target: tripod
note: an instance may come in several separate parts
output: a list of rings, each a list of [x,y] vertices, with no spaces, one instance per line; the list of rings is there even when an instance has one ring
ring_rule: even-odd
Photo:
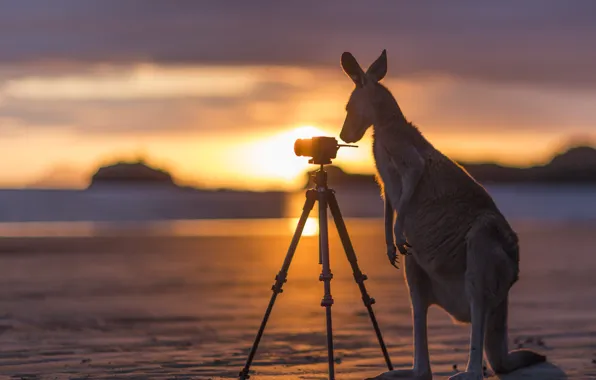
[[[239,374],[239,380],[245,380],[250,377],[249,370],[278,294],[283,292],[282,286],[287,280],[287,274],[299,241],[309,215],[317,200],[319,204],[319,264],[322,264],[322,271],[319,280],[324,282],[324,296],[321,302],[321,306],[325,307],[329,374],[329,380],[335,380],[333,337],[331,307],[334,301],[331,295],[330,283],[333,276],[330,269],[328,238],[327,207],[329,207],[344,249],[353,272],[354,279],[360,290],[363,302],[368,312],[387,366],[389,370],[393,369],[387,350],[372,307],[375,301],[367,292],[364,282],[367,278],[361,271],[358,265],[356,255],[351,242],[333,190],[327,187],[327,174],[322,163],[315,175],[315,187],[306,191],[306,199],[303,210],[284,261],[280,272],[276,275],[274,284],[272,288],[273,293],[270,300],[256,337],[244,367]]]

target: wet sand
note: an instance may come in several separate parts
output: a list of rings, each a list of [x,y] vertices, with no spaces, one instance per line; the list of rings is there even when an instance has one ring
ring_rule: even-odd
[[[270,296],[270,289],[285,254],[291,236],[280,236],[195,237],[191,236],[123,236],[0,239],[0,374],[9,378],[41,379],[102,378],[203,379],[235,378],[243,364]],[[596,227],[585,224],[517,225],[521,241],[521,276],[511,293],[510,344],[533,348],[547,355],[550,362],[502,378],[511,379],[596,379]],[[254,379],[326,379],[325,310],[319,306],[322,294],[316,237],[305,237],[301,242],[284,293],[280,295],[252,369]],[[402,273],[389,265],[385,256],[381,220],[352,220],[347,223],[363,270],[368,276],[369,293],[378,301],[374,307],[396,368],[411,366],[412,349],[410,308]],[[331,232],[332,293],[335,300],[333,311],[337,361],[336,370],[338,379],[362,379],[383,372],[384,364],[376,339],[336,234]],[[443,311],[433,307],[428,320],[431,357],[435,378],[442,379],[454,373],[453,366],[466,367],[469,326],[455,325]]]

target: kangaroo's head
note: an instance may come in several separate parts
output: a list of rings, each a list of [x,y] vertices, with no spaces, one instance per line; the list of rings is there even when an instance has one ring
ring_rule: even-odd
[[[341,57],[341,65],[344,71],[352,80],[356,85],[351,95],[346,107],[347,115],[339,137],[347,143],[351,143],[359,141],[363,136],[368,128],[375,123],[375,115],[373,106],[375,98],[380,87],[377,83],[386,76],[387,68],[387,59],[386,52],[384,49],[379,58],[364,72],[352,54],[348,52],[344,52]]]

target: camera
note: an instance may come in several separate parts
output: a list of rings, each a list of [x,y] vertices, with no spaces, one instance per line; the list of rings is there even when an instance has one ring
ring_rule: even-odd
[[[313,158],[308,163],[323,165],[331,163],[331,159],[336,158],[337,152],[341,146],[335,138],[331,137],[320,136],[318,137],[314,137],[310,139],[296,139],[294,146],[294,151],[297,156],[304,156]]]

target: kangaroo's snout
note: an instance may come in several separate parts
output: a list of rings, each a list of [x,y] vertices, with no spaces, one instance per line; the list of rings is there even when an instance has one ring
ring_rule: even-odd
[[[356,120],[355,115],[348,113],[345,121],[341,131],[340,132],[340,137],[344,142],[349,143],[354,143],[359,141],[363,136],[367,128],[366,123],[363,124],[360,120]]]
[[[348,143],[353,143],[357,141],[345,131],[342,131],[340,134],[340,139],[345,142]]]

